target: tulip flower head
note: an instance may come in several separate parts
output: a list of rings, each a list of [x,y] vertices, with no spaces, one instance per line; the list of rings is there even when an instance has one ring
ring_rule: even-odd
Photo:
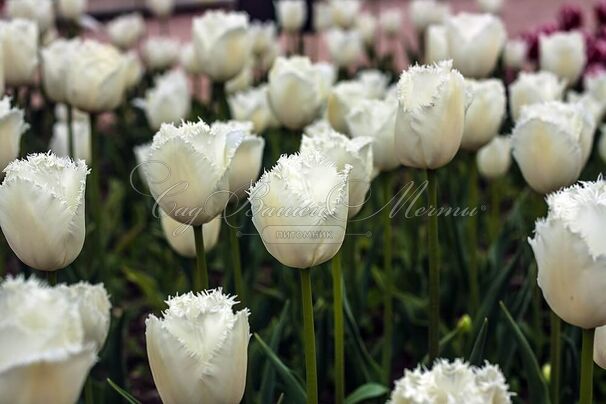
[[[378,23],[376,18],[372,14],[368,13],[360,13],[356,19],[356,23],[355,28],[359,34],[363,41],[366,46],[374,46],[374,42],[376,37]]]
[[[357,75],[356,81],[360,82],[367,90],[368,98],[373,99],[382,99],[385,97],[388,85],[390,81],[390,77],[386,74],[376,69],[368,69],[360,71]]]
[[[166,18],[170,16],[173,12],[175,4],[175,0],[146,0],[146,4],[148,9],[156,16],[162,18]]]
[[[425,31],[425,63],[436,63],[441,61],[450,59],[450,58],[447,28],[443,25],[430,25]]]
[[[528,48],[526,42],[521,39],[513,39],[507,41],[505,45],[503,56],[503,61],[505,66],[510,68],[517,69],[522,69],[527,59]]]
[[[145,26],[145,22],[141,14],[133,13],[117,17],[108,23],[106,29],[112,43],[116,46],[122,49],[129,49],[136,45],[137,41],[145,34],[146,27]]]
[[[514,120],[517,121],[524,106],[547,101],[557,101],[562,99],[565,86],[565,82],[560,80],[552,73],[548,72],[528,73],[522,72],[514,82],[509,87],[509,100],[511,113]]]
[[[57,6],[58,12],[61,17],[65,19],[74,21],[78,21],[85,12],[88,5],[88,0],[57,0]]]
[[[269,127],[274,127],[279,124],[273,113],[268,101],[268,85],[264,85],[239,92],[229,97],[228,102],[232,116],[235,120],[247,122],[248,121],[253,123],[253,128],[256,133],[263,133]]]
[[[166,302],[168,307],[160,318],[150,314],[146,321],[146,341],[148,358],[154,381],[163,402],[190,404],[201,402],[235,404],[239,403],[243,396],[246,383],[247,361],[247,354],[250,335],[248,319],[249,313],[246,309],[234,313],[233,308],[237,303],[236,298],[224,295],[221,289],[214,289],[195,294],[189,293],[171,298]]]
[[[38,26],[39,32],[43,33],[49,29],[53,25],[55,17],[54,13],[53,2],[52,0],[8,0],[6,3],[6,14],[11,19],[15,19],[19,18],[29,20],[35,22]]]
[[[467,108],[461,148],[468,150],[476,150],[483,146],[496,136],[498,132],[506,112],[506,98],[504,85],[499,79],[492,79],[479,81],[468,79],[465,82],[465,88],[470,99]]]
[[[180,45],[178,41],[168,37],[150,37],[145,40],[142,49],[142,59],[149,70],[161,71],[169,68],[176,64],[180,55]]]
[[[504,176],[511,166],[511,141],[509,137],[503,136],[497,136],[479,150],[476,157],[479,174],[483,177],[490,180]]]
[[[254,81],[254,75],[253,64],[251,60],[250,63],[247,63],[237,76],[226,82],[224,86],[226,94],[234,94],[238,92],[246,90],[251,87]]]
[[[328,120],[333,128],[340,133],[349,134],[349,130],[346,119],[353,107],[362,101],[369,98],[369,88],[363,83],[357,80],[353,81],[342,81],[333,87],[328,98],[326,115]]]
[[[330,14],[335,25],[340,28],[344,29],[348,29],[352,28],[356,21],[356,18],[360,11],[363,2],[359,0],[333,0],[329,2],[331,9]]]
[[[91,125],[90,120],[72,120],[72,142],[75,154],[74,158],[90,163],[91,161]],[[68,142],[69,133],[68,128],[68,123],[64,122],[56,122],[53,126],[53,135],[51,139],[49,147],[52,152],[59,157],[69,157]]]
[[[64,103],[67,101],[67,89],[68,85],[67,80],[68,71],[71,54],[76,46],[79,44],[79,40],[69,40],[57,39],[48,46],[42,49],[41,53],[42,61],[42,78],[44,90],[46,95],[55,102]]]
[[[276,33],[276,26],[273,21],[265,22],[260,22],[256,21],[251,23],[249,33],[252,38],[252,50],[255,55],[261,55],[267,51],[273,43],[277,40]]]
[[[363,54],[363,46],[362,39],[358,31],[352,30],[346,31],[337,28],[329,30],[326,34],[325,38],[331,59],[337,66],[344,68],[350,67],[356,64]]]
[[[603,369],[606,369],[606,326],[596,327],[594,339],[594,352],[593,354],[594,362]]]
[[[307,7],[304,0],[279,0],[274,3],[277,18],[281,28],[285,31],[293,33],[301,30],[307,19]]]
[[[38,56],[39,32],[37,24],[31,21],[23,19],[16,19],[9,21],[0,21],[0,34],[2,37],[2,44],[4,71],[4,80],[7,86],[19,86],[30,85],[34,83],[38,66]]]
[[[380,15],[379,20],[382,30],[387,37],[393,38],[397,37],[400,33],[402,28],[402,22],[401,9],[397,7],[392,9],[384,10]]]
[[[147,91],[145,102],[145,113],[150,127],[155,130],[159,130],[163,123],[177,123],[187,118],[189,114],[191,106],[191,99],[189,83],[186,76],[182,70],[174,70],[156,78],[155,86]]]
[[[433,0],[412,0],[409,5],[409,14],[414,27],[418,31],[424,31],[429,26],[433,24],[440,24],[444,23],[451,13],[450,3]]]
[[[12,161],[18,158],[21,141],[21,137],[27,129],[29,125],[24,120],[24,112],[17,108],[11,106],[11,97],[5,96],[0,101],[0,167],[2,170]]]
[[[541,35],[539,39],[540,66],[542,70],[550,71],[566,81],[569,86],[574,86],[584,69],[586,62],[586,58],[585,39],[582,33],[578,31],[570,32],[559,32],[548,35]]]
[[[504,0],[477,0],[477,3],[481,11],[485,13],[498,14],[500,13],[502,9],[504,4]]]
[[[189,74],[195,76],[202,74],[203,72],[200,60],[199,59],[195,52],[195,48],[192,42],[189,42],[182,46],[179,58],[180,66]]]
[[[193,227],[175,220],[162,211],[160,211],[160,219],[163,232],[170,246],[174,250],[180,255],[187,258],[196,258],[196,253],[195,240]],[[202,226],[204,241],[204,248],[205,252],[209,252],[216,246],[221,228],[221,223],[223,219],[221,216],[218,216]]]

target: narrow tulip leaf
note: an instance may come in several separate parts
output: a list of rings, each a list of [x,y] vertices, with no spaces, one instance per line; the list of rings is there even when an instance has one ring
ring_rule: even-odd
[[[472,365],[476,366],[480,366],[484,355],[484,351],[488,332],[488,319],[484,317],[484,320],[475,340],[473,347],[470,353],[468,361]]]
[[[373,383],[368,383],[359,387],[353,392],[345,399],[345,404],[356,404],[365,402],[372,399],[381,397],[388,393],[389,389],[381,384]]]
[[[129,393],[125,390],[120,387],[116,384],[109,378],[106,379],[109,385],[121,396],[130,404],[140,404],[142,403],[135,398]]]
[[[536,403],[542,403],[549,404],[550,400],[548,387],[543,376],[537,360],[530,345],[514,319],[506,308],[505,303],[499,302],[501,309],[505,316],[507,325],[513,333],[519,347],[526,372],[526,376],[528,381],[529,395],[529,402]]]
[[[157,310],[161,310],[165,308],[164,297],[162,293],[160,293],[158,285],[155,279],[142,271],[126,266],[123,266],[122,271],[128,280],[136,285],[146,297],[148,303]]]
[[[462,329],[456,328],[455,329],[451,331],[446,335],[439,341],[439,352],[441,353],[450,343],[452,341],[458,336]],[[421,362],[425,364],[427,364],[429,360],[429,357],[427,353],[423,358]]]
[[[274,352],[263,340],[259,335],[255,333],[254,336],[262,350],[273,365],[284,383],[287,391],[285,392],[290,402],[300,404],[304,404],[306,401],[306,395],[305,391],[292,372],[278,357]]]
[[[269,403],[273,401],[275,382],[275,367],[270,363],[266,363],[263,372],[260,390],[260,402],[265,403]],[[278,348],[287,319],[290,306],[290,301],[286,301],[278,320],[275,325],[273,331],[269,344],[270,349],[275,352]]]

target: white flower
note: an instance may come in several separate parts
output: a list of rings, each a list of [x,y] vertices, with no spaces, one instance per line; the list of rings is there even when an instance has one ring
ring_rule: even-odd
[[[425,63],[435,63],[441,61],[450,59],[449,52],[449,47],[447,31],[446,27],[443,25],[430,25],[425,31]]]
[[[251,87],[254,81],[254,74],[253,67],[251,63],[249,63],[241,70],[239,74],[230,80],[225,83],[225,90],[227,94],[233,94],[242,91],[246,90]]]
[[[382,11],[379,17],[380,24],[383,31],[387,36],[392,37],[399,35],[402,28],[402,19],[401,12],[400,8],[394,8]]]
[[[336,83],[338,74],[336,66],[331,63],[327,62],[316,62],[313,66],[317,73],[317,78],[319,79],[321,88],[321,97],[323,102],[326,101],[334,84]]]
[[[196,251],[194,231],[192,226],[178,222],[160,210],[161,227],[168,242],[172,249],[182,256],[189,258],[196,258]],[[221,227],[222,217],[218,216],[202,226],[203,233],[204,247],[205,252],[211,251],[217,243]]]
[[[179,70],[174,70],[156,78],[155,86],[147,91],[145,102],[145,113],[149,124],[152,129],[158,130],[163,123],[171,123],[175,124],[187,118],[189,114],[191,105],[191,98],[188,80],[183,71]]]
[[[304,128],[303,131],[304,135],[311,136],[320,136],[329,131],[333,129],[330,124],[327,120],[323,119],[319,119]]]
[[[519,69],[523,68],[527,58],[527,51],[528,53],[527,45],[525,41],[521,39],[512,39],[507,41],[504,48],[503,61],[505,66],[510,68]]]
[[[478,170],[481,176],[488,179],[493,179],[501,177],[505,175],[509,169],[511,164],[511,142],[509,137],[501,136],[497,136],[479,150],[477,154],[477,162]]]
[[[195,48],[192,42],[189,42],[181,47],[180,58],[180,64],[187,73],[191,75],[199,75],[203,73],[201,64],[199,59],[195,52]]]
[[[54,9],[52,0],[8,0],[6,4],[6,14],[12,19],[18,19],[16,18],[26,19],[35,22],[38,26],[39,32],[44,33],[54,24]]]
[[[264,53],[269,49],[273,42],[277,41],[276,30],[276,26],[273,21],[263,22],[256,21],[251,23],[250,27],[249,34],[252,38],[252,49],[255,55],[260,55]]]
[[[343,29],[351,29],[355,23],[356,18],[360,11],[362,4],[361,0],[330,0],[331,11],[330,14],[335,25]]]
[[[291,32],[297,32],[301,30],[307,18],[307,7],[304,0],[279,0],[274,3],[277,18],[280,25],[283,30]]]
[[[496,136],[498,132],[506,112],[506,98],[504,84],[498,79],[491,79],[479,81],[469,79],[465,79],[465,88],[470,99],[465,116],[465,122],[461,148],[468,150],[476,150],[483,146]]]
[[[592,94],[596,100],[605,105],[606,105],[606,71],[600,71],[593,74],[585,74],[583,78],[583,84],[584,89]]]
[[[268,102],[268,88],[266,84],[258,87],[249,89],[245,91],[236,93],[228,98],[228,102],[232,116],[236,120],[245,122],[248,121],[253,123],[254,132],[262,133],[269,127],[277,125],[277,121],[273,114]]]
[[[332,4],[324,2],[313,2],[313,18],[314,30],[319,33],[328,29],[332,27],[334,23],[332,15]]]
[[[258,55],[255,59],[255,64],[258,69],[263,73],[268,72],[272,67],[276,59],[283,54],[283,50],[278,41],[272,43],[266,51],[262,55]]]
[[[606,326],[601,326],[596,328],[594,338],[594,346],[593,359],[595,363],[603,369],[606,369]]]
[[[376,18],[371,14],[366,12],[358,15],[356,22],[355,28],[358,32],[363,41],[366,46],[373,46],[376,36],[378,23]]]
[[[327,110],[327,118],[333,128],[340,133],[349,134],[349,129],[347,125],[346,118],[354,106],[363,100],[369,98],[368,88],[359,81],[342,81],[333,87],[328,99]]]
[[[451,13],[450,7],[450,3],[433,0],[412,0],[409,5],[409,13],[412,22],[417,31],[424,31],[429,25],[436,24],[440,24],[444,23]]]
[[[149,37],[144,41],[142,48],[142,57],[145,64],[150,70],[162,70],[167,69],[174,65],[178,61],[180,54],[180,43],[176,40],[166,37]]]
[[[565,82],[561,81],[553,73],[545,72],[531,73],[521,72],[517,79],[509,86],[509,98],[510,108],[514,121],[518,120],[523,106],[548,101],[556,101],[562,99],[565,86]]]
[[[88,0],[57,0],[57,7],[59,15],[65,19],[77,21],[85,12],[88,5]]]
[[[479,6],[481,11],[486,13],[497,14],[502,10],[504,2],[504,0],[476,0],[478,5]]]
[[[552,72],[562,79],[566,80],[568,85],[573,86],[579,78],[586,64],[586,57],[585,40],[583,34],[577,31],[569,32],[558,32],[547,36],[542,34],[539,39],[539,60],[541,69]]]
[[[173,11],[175,4],[175,0],[146,0],[147,7],[152,13],[158,17],[165,18],[171,15]]]
[[[569,91],[566,96],[566,101],[567,103],[579,105],[583,110],[590,114],[593,119],[595,125],[601,122],[606,111],[606,104],[602,103],[594,97],[593,93],[588,91],[583,93],[578,93],[574,91]]]
[[[324,37],[326,41],[331,60],[339,67],[349,67],[358,62],[363,53],[363,49],[362,40],[358,32],[354,30],[346,31],[334,28],[328,31]]]
[[[375,99],[381,99],[385,97],[387,89],[390,79],[388,75],[376,69],[366,69],[368,70],[363,70],[358,73],[356,78],[358,82],[365,86],[367,90],[368,98]]]
[[[24,112],[17,108],[11,106],[11,98],[5,95],[0,101],[0,169],[4,169],[10,162],[18,158],[20,147],[22,134],[27,130],[28,126],[24,120]],[[0,175],[1,180],[2,175]]]
[[[116,46],[122,49],[129,49],[136,45],[137,41],[144,35],[146,27],[145,26],[145,22],[141,14],[135,13],[119,16],[108,23],[106,29],[112,43]]]
[[[142,78],[144,73],[144,69],[139,57],[136,52],[131,51],[123,55],[124,59],[125,67],[125,86],[127,90],[131,89],[139,84]]]
[[[205,402],[233,404],[239,403],[243,396],[246,383],[247,357],[249,338],[248,309],[233,313],[233,307],[237,302],[234,298],[223,294],[221,288],[195,294],[191,293],[171,298],[167,301],[168,309],[163,312],[163,317],[149,316],[146,321],[146,341],[148,358],[154,381],[163,403],[199,403],[202,397]]]
[[[15,87],[34,84],[38,65],[38,47],[39,33],[37,24],[31,21],[22,19],[15,19],[10,21],[0,21],[0,34],[2,38],[2,42],[4,71],[4,80],[7,85]]]
[[[42,63],[42,78],[44,90],[46,95],[55,102],[62,103],[67,102],[67,76],[71,54],[78,43],[77,40],[71,40],[57,39],[48,46],[42,49],[41,53]]]
[[[534,253],[538,268],[538,284],[550,308],[563,320],[573,325],[586,329],[592,329],[606,324],[606,296],[603,292],[606,284],[603,274],[606,269],[606,247],[601,232],[606,221],[606,183],[600,178],[595,182],[588,182],[575,185],[547,196],[549,211],[547,218],[538,220],[536,224],[534,238],[528,240]]]
[[[83,160],[89,164],[91,160],[91,125],[89,120],[73,120],[72,125],[73,137],[72,135],[73,149],[75,154],[74,158]],[[53,135],[50,141],[50,150],[59,157],[69,157],[68,132],[68,124],[65,122],[56,122],[53,127]]]

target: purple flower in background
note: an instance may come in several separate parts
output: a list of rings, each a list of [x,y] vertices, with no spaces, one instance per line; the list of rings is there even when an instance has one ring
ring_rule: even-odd
[[[583,14],[581,9],[578,5],[568,4],[562,6],[559,11],[557,17],[560,29],[567,31],[573,30],[579,28],[583,25]]]
[[[528,52],[527,56],[529,60],[534,61],[538,61],[539,49],[539,39],[540,35],[549,35],[555,32],[559,31],[559,25],[554,22],[550,22],[539,26],[535,29],[522,34],[522,38],[527,42],[528,48]]]
[[[599,26],[606,25],[606,0],[600,0],[594,7],[594,11],[595,17]]]

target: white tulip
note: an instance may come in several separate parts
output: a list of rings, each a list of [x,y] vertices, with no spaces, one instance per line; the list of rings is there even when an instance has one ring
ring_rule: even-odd
[[[357,15],[359,14],[362,4],[361,0],[331,0],[330,3],[332,20],[335,25],[343,29],[351,29],[355,23]]]
[[[318,115],[323,102],[323,95],[324,89],[322,79],[318,70],[307,57],[296,56],[288,58],[278,57],[269,73],[269,99],[270,105],[277,119],[286,127],[292,129],[300,129],[313,121]]]
[[[313,18],[314,30],[318,33],[326,30],[332,27],[334,24],[332,13],[332,6],[330,3],[320,2],[313,2]]]
[[[253,66],[250,62],[241,70],[239,74],[230,80],[225,83],[225,92],[228,94],[233,94],[242,91],[246,90],[251,87],[254,81],[254,75]]]
[[[350,166],[340,172],[334,164],[318,153],[305,153],[281,157],[271,171],[265,172],[259,181],[249,191],[253,222],[268,252],[285,266],[304,269],[319,265],[333,258],[341,247],[345,234],[348,212],[348,185]]]
[[[433,0],[412,0],[409,5],[409,14],[414,27],[418,31],[424,31],[429,26],[433,24],[443,24],[451,14],[450,3]]]
[[[496,136],[498,132],[506,112],[506,97],[504,85],[499,79],[490,79],[479,81],[469,79],[465,79],[465,89],[470,98],[466,112],[463,136],[461,143],[461,148],[468,150],[477,150],[486,144]]]
[[[125,87],[127,90],[131,89],[135,87],[140,83],[144,73],[144,69],[139,57],[136,52],[131,51],[123,55],[124,59],[125,67]]]
[[[175,0],[146,0],[147,7],[155,16],[163,18],[169,17],[173,12],[175,5]]]
[[[378,23],[376,18],[372,14],[368,13],[362,13],[357,16],[355,28],[359,34],[363,41],[366,46],[374,46],[377,31],[377,27]]]
[[[29,266],[37,270],[52,271],[66,267],[74,261],[80,253],[85,240],[84,195],[88,170],[84,161],[74,162],[66,158],[59,158],[51,154],[33,154],[22,160],[16,160],[9,164],[4,171],[6,175],[4,181],[0,186],[0,225],[8,243],[19,259]]]
[[[329,131],[333,129],[330,124],[327,120],[323,119],[319,119],[308,125],[303,129],[303,134],[309,136],[320,136]]]
[[[386,93],[384,99],[386,101],[392,101],[396,103],[398,103],[399,98],[398,91],[398,87],[397,83],[393,83],[395,84],[392,84],[387,88]]]
[[[594,98],[602,104],[606,106],[606,71],[600,71],[593,74],[585,74],[583,78],[583,86],[585,90],[592,94]]]
[[[39,32],[42,33],[46,32],[54,23],[54,9],[52,0],[8,0],[6,4],[6,13],[11,19],[15,19],[19,18],[29,20],[35,22],[38,26]]]
[[[126,61],[122,54],[112,46],[102,44],[92,40],[85,40],[74,47],[70,59],[67,75],[67,97],[70,104],[77,108],[90,113],[104,112],[115,109],[122,101],[126,83]]]
[[[509,86],[509,96],[510,110],[514,121],[517,121],[524,106],[547,101],[556,101],[562,99],[565,86],[565,82],[559,80],[554,74],[547,72],[529,73],[521,72],[517,79]]]
[[[273,66],[276,59],[283,54],[283,50],[278,41],[272,43],[266,51],[262,55],[258,55],[255,61],[256,66],[263,74],[268,72]]]
[[[193,76],[199,75],[203,73],[202,67],[200,61],[195,52],[195,48],[192,42],[189,42],[182,46],[180,54],[180,64],[187,73]]]
[[[277,41],[276,32],[276,26],[273,21],[265,22],[260,22],[256,21],[251,23],[250,27],[249,34],[252,38],[252,50],[255,55],[260,55],[267,51],[273,42]]]
[[[327,62],[316,62],[313,66],[317,73],[320,82],[321,88],[321,95],[323,103],[327,100],[331,90],[337,80],[338,71],[336,66],[331,63]]]
[[[4,80],[6,85],[15,87],[34,84],[38,66],[38,47],[39,33],[37,24],[31,21],[22,19],[15,19],[10,21],[0,21],[0,35],[2,39],[4,74]]]
[[[388,75],[376,69],[368,69],[360,71],[357,75],[356,80],[366,87],[367,93],[368,98],[373,99],[381,99],[385,97],[387,89],[390,79]]]
[[[528,49],[527,45],[525,41],[521,39],[513,39],[507,41],[504,48],[503,60],[504,66],[515,69],[522,69],[526,62]]]
[[[539,39],[539,63],[542,70],[550,71],[566,81],[568,85],[572,86],[576,83],[584,69],[586,62],[586,58],[585,39],[582,33],[577,31],[569,32],[558,32],[547,36],[542,34]]]
[[[237,404],[241,401],[246,384],[247,356],[249,338],[248,309],[233,313],[233,306],[237,303],[236,299],[223,294],[221,288],[196,294],[192,292],[171,298],[167,301],[168,307],[160,318],[150,315],[146,320],[146,341],[148,358],[153,378],[163,403],[193,404],[202,402],[213,403]]]
[[[150,127],[154,130],[158,131],[163,123],[171,123],[175,124],[180,122],[188,117],[191,106],[191,97],[188,80],[185,74],[182,70],[174,70],[156,78],[155,86],[147,91],[145,102],[145,113]]]
[[[399,35],[402,29],[402,17],[400,8],[394,8],[392,9],[384,10],[379,17],[380,24],[383,31],[387,36],[391,37],[395,37]]]
[[[489,76],[494,70],[507,37],[506,31],[503,23],[499,18],[489,14],[477,14],[461,13],[448,19],[446,23],[449,45],[449,53],[453,60],[454,67],[467,77],[482,78]]]
[[[484,178],[491,179],[502,177],[507,173],[511,165],[511,141],[509,137],[501,136],[497,136],[479,150],[476,157],[479,174]]]
[[[245,66],[249,59],[252,48],[252,40],[248,33],[249,23],[247,14],[238,12],[210,11],[201,16],[194,19],[193,24],[193,42],[203,70],[213,81],[224,82],[235,77]]]
[[[276,15],[281,28],[286,31],[291,32],[297,32],[301,30],[307,19],[307,8],[305,0],[279,0],[274,3]]]
[[[3,402],[15,404],[46,403],[69,404],[77,402],[88,373],[96,361],[98,352],[104,343],[108,332],[111,305],[103,285],[93,285],[82,283],[69,286],[62,285],[52,288],[43,285],[32,276],[27,281],[20,277],[6,279],[0,286],[0,310],[5,313],[2,327],[3,343],[0,352],[0,394]]]
[[[170,68],[179,61],[180,51],[180,44],[177,40],[167,37],[149,37],[144,41],[142,48],[142,59],[147,67],[152,70],[162,70]]]
[[[89,120],[73,120],[72,125],[72,142],[75,155],[73,158],[83,160],[87,163],[91,163],[91,125]],[[52,152],[59,157],[69,157],[68,132],[68,124],[64,122],[56,122],[53,127],[53,135],[51,139],[49,147]]]
[[[369,136],[373,139],[372,152],[375,168],[381,171],[389,171],[399,166],[399,161],[395,151],[394,145],[395,125],[397,110],[397,102],[391,101],[369,100],[363,100],[351,109],[346,119],[350,134],[353,138]]]
[[[27,130],[29,125],[24,122],[24,112],[17,108],[11,106],[11,98],[5,95],[0,101],[0,169],[3,170],[12,161],[18,158],[22,135]],[[1,181],[2,175],[0,176]]]
[[[160,208],[177,221],[194,226],[198,226],[209,222],[224,210],[229,198],[229,167],[236,146],[227,144],[227,134],[215,127],[211,128],[202,121],[195,123],[184,123],[179,126],[164,123],[154,137],[147,163],[144,168],[151,192]]]
[[[255,133],[262,133],[269,127],[277,125],[277,121],[273,114],[268,102],[268,89],[266,84],[258,87],[234,94],[228,98],[228,103],[230,108],[231,114],[235,120],[245,122],[252,122]]]
[[[598,101],[591,92],[579,93],[573,91],[569,91],[566,96],[566,101],[567,103],[579,105],[583,110],[589,113],[592,117],[595,125],[597,126],[602,120],[606,111],[606,105]]]
[[[357,31],[346,31],[339,29],[332,29],[326,33],[325,38],[330,56],[331,59],[337,66],[345,68],[352,66],[358,62],[363,53],[363,46],[361,37]]]
[[[336,165],[337,170],[341,171],[346,169],[347,165],[351,167],[349,178],[349,201],[348,218],[351,219],[361,210],[366,200],[366,196],[370,187],[371,179],[373,172],[373,167],[372,138],[365,136],[351,139],[331,129],[321,134],[310,136],[304,135],[301,142],[300,149],[301,154],[312,153],[316,152],[321,154]]]
[[[165,236],[170,246],[174,250],[180,255],[187,258],[196,258],[196,251],[194,231],[193,227],[179,222],[173,219],[161,210],[160,212],[161,226]],[[218,216],[202,226],[205,252],[211,251],[217,243],[221,227],[222,217]]]
[[[598,145],[598,153],[602,161],[602,162],[606,163],[606,134],[605,136],[606,130],[606,128],[603,124],[600,129],[600,133],[601,133]]]
[[[334,86],[328,98],[327,109],[327,118],[333,128],[337,131],[344,134],[349,134],[349,130],[346,119],[352,108],[364,99],[369,99],[368,89],[365,85],[358,81],[342,81]]]
[[[45,93],[50,99],[58,103],[65,103],[67,100],[67,75],[70,62],[70,58],[73,50],[78,44],[77,40],[69,40],[57,39],[48,46],[42,49],[41,53],[42,65],[42,80]]]
[[[145,22],[141,14],[133,13],[117,17],[109,22],[106,29],[112,43],[116,46],[122,49],[129,49],[136,45],[137,41],[145,34],[146,27],[145,26]]]
[[[88,0],[57,0],[57,9],[60,16],[66,19],[71,20],[78,21],[85,12],[88,5]]]
[[[606,326],[596,327],[594,339],[594,352],[593,354],[594,362],[603,369],[606,369]]]
[[[449,47],[447,30],[444,25],[430,25],[425,31],[425,63],[428,64],[450,59]]]
[[[592,329],[606,324],[606,296],[603,292],[606,285],[606,278],[602,275],[606,269],[606,249],[601,231],[606,220],[604,205],[606,198],[606,184],[601,178],[594,182],[585,182],[552,194],[547,197],[549,212],[547,217],[536,222],[534,238],[529,240],[537,262],[538,272],[538,284],[550,308],[562,319],[568,323],[586,329]]]
[[[430,66],[413,66],[403,73],[398,83],[399,103],[396,121],[395,142],[395,149],[401,163],[406,166],[425,169],[435,169],[443,166],[450,162],[457,152],[460,146],[463,134],[465,110],[465,98],[464,79],[458,71],[452,69],[452,61],[444,61]]]
[[[502,9],[504,4],[504,0],[476,0],[479,7],[482,12],[494,14],[498,14],[500,13]]]
[[[546,194],[574,183],[577,179],[590,154],[595,126],[590,116],[577,106],[560,102],[547,102],[539,104],[534,104],[523,108],[521,117],[514,127],[512,135],[512,143],[513,155],[526,181],[532,189],[539,193]]]

